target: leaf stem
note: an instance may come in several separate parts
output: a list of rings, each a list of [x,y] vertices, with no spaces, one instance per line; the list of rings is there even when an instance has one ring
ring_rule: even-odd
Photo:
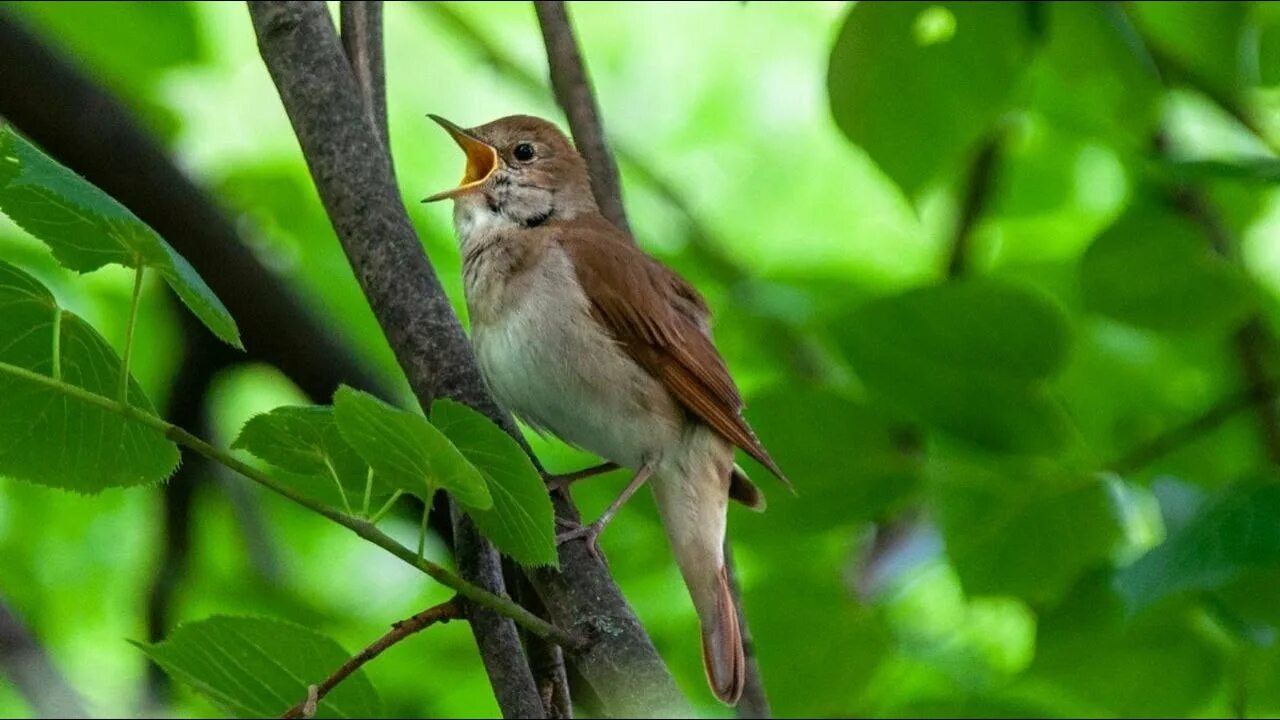
[[[130,384],[130,367],[136,323],[140,304],[140,299],[145,267],[140,261],[136,269],[126,333],[125,345],[122,357],[119,400],[123,404],[128,405],[128,395]]]
[[[59,307],[54,307],[54,317],[52,325],[52,347],[51,351],[52,359],[52,377],[56,380],[61,380],[61,337],[62,309]]]
[[[330,475],[334,481],[342,501],[345,512],[349,515],[353,515],[353,513],[345,490],[335,468],[327,455],[324,458],[324,462],[328,470]]]
[[[373,483],[373,470],[370,466],[367,473],[366,483],[364,492],[361,515],[363,517],[369,517]]]
[[[154,431],[210,460],[218,463],[286,498],[349,529],[357,535],[388,552],[471,601],[511,619],[534,634],[570,648],[582,647],[582,640],[535,615],[511,600],[487,591],[464,580],[448,569],[418,556],[410,549],[376,528],[371,522],[344,514],[307,497],[237,458],[229,452],[215,447],[184,429],[130,405],[6,362],[0,362],[0,372],[44,386],[69,397],[111,412]]]
[[[384,504],[369,520],[370,524],[375,524],[381,520],[389,511],[398,499],[403,495],[403,491],[396,490]]]

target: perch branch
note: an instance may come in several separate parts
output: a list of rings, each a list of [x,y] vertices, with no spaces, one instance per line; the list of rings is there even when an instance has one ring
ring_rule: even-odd
[[[587,161],[593,194],[604,216],[618,227],[629,231],[617,165],[609,148],[601,117],[586,67],[583,61],[564,2],[560,0],[535,0],[534,5],[547,53],[551,81],[557,101],[567,117],[576,146]]]
[[[541,717],[547,712],[540,702],[515,624],[508,618],[480,605],[467,607],[467,616],[496,698],[505,715],[513,717]],[[385,99],[385,73],[382,37],[382,2],[363,0],[345,0],[341,5],[343,47],[355,81],[357,93],[371,126],[378,132],[387,168],[393,173],[393,164],[389,148]],[[464,579],[497,595],[506,594],[498,552],[479,532],[472,521],[450,501],[446,501],[450,520],[452,545],[459,571]],[[424,408],[430,406],[431,397],[419,394]]]
[[[522,440],[510,416],[498,408],[484,387],[470,346],[408,220],[379,142],[364,121],[353,77],[339,47],[332,21],[323,3],[258,2],[248,5],[261,52],[279,91],[322,199],[367,298],[423,407],[439,396],[454,398],[483,412],[515,437]],[[607,702],[610,713],[648,715],[683,708],[683,699],[643,628],[604,567],[580,542],[560,546],[560,570],[534,570],[529,575],[554,621],[579,630],[591,640],[580,647],[569,647],[584,676]],[[577,512],[560,493],[554,499],[558,516],[576,518]]]
[[[391,630],[351,658],[315,687],[314,697],[309,696],[288,709],[279,717],[286,718],[302,718],[305,707],[309,704],[317,703],[345,679],[387,649],[401,641],[437,623],[443,624],[462,616],[462,604],[456,596],[450,600],[422,611],[406,619],[393,623]]]

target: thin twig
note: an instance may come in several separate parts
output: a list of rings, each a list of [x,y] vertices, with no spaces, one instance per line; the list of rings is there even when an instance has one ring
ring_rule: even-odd
[[[438,623],[443,624],[462,616],[462,603],[456,596],[450,600],[427,609],[404,620],[393,623],[391,630],[348,660],[323,681],[315,686],[314,701],[310,697],[299,702],[284,712],[280,717],[285,718],[300,718],[308,701],[317,703],[344,680],[387,649],[412,635]]]
[[[547,52],[551,81],[557,101],[565,113],[577,148],[587,162],[593,193],[603,215],[623,230],[629,230],[616,161],[609,149],[603,124],[586,67],[583,61],[564,2],[557,0],[535,0],[534,5]]]
[[[983,142],[973,160],[969,170],[963,203],[953,236],[947,270],[947,276],[953,279],[961,277],[969,268],[973,233],[994,192],[996,172],[1003,133],[995,129]]]
[[[1128,474],[1143,468],[1176,450],[1215,430],[1238,413],[1260,403],[1273,402],[1277,399],[1277,386],[1273,383],[1265,383],[1228,396],[1195,417],[1166,431],[1110,462],[1104,467],[1118,474]]]

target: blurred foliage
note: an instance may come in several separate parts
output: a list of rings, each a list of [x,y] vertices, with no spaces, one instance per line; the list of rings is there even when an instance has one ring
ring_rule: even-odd
[[[1280,715],[1280,579],[1274,461],[1257,407],[1245,406],[1157,454],[1141,451],[1251,387],[1240,354],[1242,328],[1253,327],[1267,378],[1279,373],[1280,219],[1276,148],[1280,146],[1280,11],[1268,3],[750,3],[576,3],[572,14],[621,165],[633,225],[644,247],[694,280],[716,310],[718,341],[748,400],[748,416],[798,488],[794,498],[758,475],[771,503],[766,513],[730,512],[748,619],[770,698],[778,715]],[[396,366],[335,240],[257,49],[243,6],[193,3],[22,3],[6,6],[120,94],[237,220],[251,248],[381,375],[403,388]],[[26,620],[97,714],[141,713],[145,657],[125,641],[145,639],[146,594],[162,543],[157,489],[110,490],[94,499],[8,480],[0,483],[0,597]],[[213,476],[197,490],[191,552],[172,613],[176,623],[232,614],[281,618],[359,647],[449,592],[339,529],[265,494]],[[391,143],[407,207],[460,314],[459,260],[447,211],[415,200],[455,181],[460,161],[450,141],[422,118],[430,110],[471,125],[517,111],[561,119],[541,81],[545,67],[533,10],[525,4],[451,3],[445,7],[478,31],[468,36],[438,10],[413,3],[386,6]],[[640,494],[601,537],[613,571],[689,695],[707,715],[726,715],[705,692],[693,614],[648,495]],[[432,629],[390,650],[365,671],[389,716],[497,714],[470,632],[457,622]],[[41,245],[0,218],[0,257],[30,273],[120,349],[133,276],[110,268],[82,277],[60,269]],[[229,445],[246,419],[279,406],[313,403],[274,370],[250,366],[225,373],[207,404],[218,445]],[[173,303],[158,292],[145,292],[134,364],[140,387],[161,407],[181,352]],[[984,210],[969,229],[969,278],[945,277],[976,152],[988,142],[998,147]],[[585,515],[599,513],[624,481],[618,472],[574,488]],[[556,442],[528,434],[548,468],[573,470],[593,460]],[[184,717],[219,711],[180,687],[172,711]],[[263,539],[246,532],[245,497],[269,519]],[[0,682],[0,715],[31,714],[21,698]],[[652,177],[669,182],[703,228],[697,233]],[[416,519],[390,516],[387,530],[412,539]]]

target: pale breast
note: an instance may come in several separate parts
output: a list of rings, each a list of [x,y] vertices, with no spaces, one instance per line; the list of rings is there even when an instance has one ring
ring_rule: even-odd
[[[473,316],[473,339],[482,373],[498,401],[530,424],[579,447],[629,467],[636,467],[647,459],[661,456],[678,441],[683,416],[664,386],[633,362],[590,316],[590,306],[565,253],[557,246],[551,246],[511,285],[484,271],[468,289],[469,306],[475,292],[479,313]]]

